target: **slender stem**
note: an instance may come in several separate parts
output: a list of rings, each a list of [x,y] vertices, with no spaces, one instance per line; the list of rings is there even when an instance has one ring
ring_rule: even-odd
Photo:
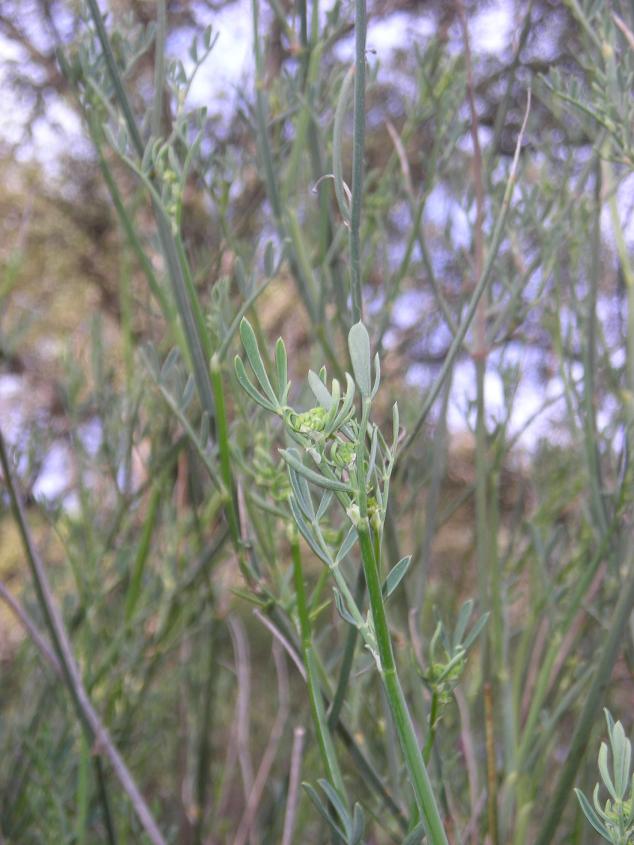
[[[591,732],[592,725],[609,681],[616,661],[623,645],[624,633],[634,606],[634,554],[630,552],[627,563],[627,575],[621,589],[619,598],[611,619],[611,625],[601,653],[591,686],[585,698],[583,707],[575,729],[565,763],[561,771],[534,845],[550,845],[563,813],[564,806],[571,796],[573,783],[582,760]]]
[[[399,465],[405,453],[415,440],[442,388],[444,382],[452,367],[475,315],[480,300],[489,283],[501,243],[513,193],[519,160],[519,155],[530,108],[530,91],[527,107],[506,186],[502,203],[496,221],[485,263],[481,274],[459,328],[453,339],[442,366],[434,384],[428,393],[418,416],[399,453],[398,460]]]
[[[363,318],[361,263],[360,227],[363,191],[363,163],[365,140],[365,95],[366,9],[366,0],[355,0],[355,67],[354,90],[353,128],[352,196],[350,218],[351,297],[352,301],[352,322],[356,323]]]
[[[209,357],[209,344],[204,328],[201,324],[200,308],[189,280],[190,275],[184,253],[177,243],[169,220],[161,204],[154,197],[152,202],[162,250],[168,269],[169,277],[184,331],[198,391],[204,408],[212,419],[214,414],[212,393],[206,361]],[[122,81],[98,5],[96,0],[87,0],[91,15],[103,53],[117,100],[125,118],[125,122],[137,156],[141,159],[144,153],[143,140]]]
[[[367,516],[361,518],[358,527],[359,539],[373,620],[375,629],[380,672],[416,799],[429,840],[430,845],[449,845],[415,730],[397,672],[378,571],[377,563],[375,559]]]
[[[80,673],[62,617],[54,601],[45,566],[38,553],[33,542],[22,502],[15,483],[3,436],[0,430],[0,459],[14,514],[30,569],[39,605],[45,621],[79,720],[90,739],[95,745],[95,753],[103,753],[108,759],[118,780],[129,799],[137,817],[153,845],[167,845],[150,810],[129,771],[92,704],[84,686]]]
[[[155,60],[154,67],[154,102],[152,114],[152,134],[157,139],[161,134],[163,102],[165,79],[165,44],[167,23],[166,0],[157,0],[157,24],[154,51]]]
[[[230,531],[234,547],[238,550],[242,548],[239,520],[232,469],[228,424],[220,364],[219,358],[215,354],[211,361],[211,376],[216,412],[216,431],[218,442],[221,475],[225,489],[224,493],[226,504]]]
[[[298,532],[293,526],[290,530],[291,549],[296,597],[304,662],[306,668],[308,689],[314,725],[324,766],[330,781],[340,794],[343,799],[347,801],[345,786],[337,758],[320,688],[314,651],[310,618],[308,608],[302,566]]]
[[[328,716],[329,728],[334,729],[337,724],[345,698],[353,662],[358,635],[358,629],[354,626],[350,625],[348,629],[340,671],[339,678]],[[361,609],[365,590],[365,583],[363,570],[361,566],[359,570],[354,599],[356,606]]]

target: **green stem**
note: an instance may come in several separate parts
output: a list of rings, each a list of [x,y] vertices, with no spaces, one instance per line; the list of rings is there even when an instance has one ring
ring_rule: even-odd
[[[234,489],[227,415],[220,362],[217,355],[213,355],[211,362],[211,376],[216,412],[216,433],[218,444],[221,477],[225,488],[223,493],[227,507],[227,514],[232,541],[236,550],[241,550],[242,546],[238,514]]]
[[[380,672],[416,799],[426,830],[430,845],[448,845],[447,839],[416,733],[397,673],[377,565],[374,554],[368,519],[364,514],[357,526],[362,557],[376,637]]]
[[[628,572],[620,592],[620,596],[615,608],[609,632],[599,659],[592,685],[588,693],[575,729],[566,761],[558,779],[552,799],[546,809],[545,817],[534,845],[550,845],[563,813],[564,806],[570,797],[573,784],[590,736],[593,722],[611,676],[613,668],[623,644],[623,636],[634,606],[634,557],[631,552],[627,564]]]
[[[343,799],[347,802],[345,786],[336,754],[328,720],[326,716],[318,675],[312,638],[312,634],[302,567],[298,532],[293,525],[290,532],[291,549],[297,606],[300,628],[302,647],[307,676],[307,683],[313,719],[323,762],[328,778]]]
[[[355,7],[355,65],[354,88],[353,131],[352,196],[350,218],[351,297],[352,301],[352,320],[353,324],[363,318],[361,266],[360,226],[363,192],[363,163],[365,140],[365,82],[366,22],[366,0],[356,0]]]

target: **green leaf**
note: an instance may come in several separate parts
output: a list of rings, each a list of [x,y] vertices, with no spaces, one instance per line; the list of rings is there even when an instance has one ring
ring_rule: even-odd
[[[181,398],[180,403],[181,410],[185,411],[189,406],[193,398],[195,389],[195,381],[193,375],[190,374],[185,385]]]
[[[305,466],[292,450],[282,450],[278,450],[285,462],[308,480],[320,487],[338,492],[352,493],[353,491],[351,486],[335,479],[330,479],[325,477]]]
[[[330,802],[333,806],[344,825],[348,835],[350,831],[349,816],[348,811],[338,791],[326,780],[322,778],[318,782],[322,789],[326,794]]]
[[[623,800],[629,785],[629,772],[631,756],[631,745],[625,734],[621,721],[617,721],[610,733],[610,740],[612,748],[614,780],[615,789],[619,800]]]
[[[333,562],[326,554],[324,550],[318,544],[295,498],[292,495],[289,500],[289,505],[294,519],[300,532],[315,555],[324,563],[330,568]]]
[[[358,538],[357,530],[354,526],[350,526],[346,536],[343,541],[337,553],[335,560],[335,564],[339,563],[344,559],[354,546]]]
[[[380,377],[381,373],[380,364],[380,359],[378,353],[374,356],[374,361],[375,375],[374,382],[371,394],[371,398],[374,398],[378,392],[380,384]]]
[[[618,796],[608,769],[608,749],[606,743],[602,741],[600,748],[598,758],[598,765],[602,780],[614,800],[618,800]]]
[[[326,491],[322,497],[317,511],[316,518],[317,523],[322,519],[331,503],[333,498],[333,493],[330,491]]]
[[[274,406],[277,406],[277,398],[271,384],[262,360],[254,330],[245,316],[240,323],[240,334],[242,342],[250,364],[257,379],[262,389],[267,397]]]
[[[338,430],[348,418],[353,406],[355,391],[355,384],[350,375],[346,372],[345,376],[346,380],[346,393],[341,407],[332,423],[332,430]]]
[[[365,819],[363,810],[360,804],[358,802],[354,804],[353,812],[352,827],[349,840],[350,845],[359,845],[363,836],[365,828]]]
[[[174,368],[176,367],[180,360],[180,352],[178,347],[173,347],[168,354],[161,369],[160,376],[160,381],[164,383],[169,379]]]
[[[382,589],[383,595],[385,599],[389,598],[394,592],[406,574],[410,567],[412,560],[412,556],[408,555],[400,560],[389,572],[383,584]]]
[[[425,828],[423,822],[419,822],[416,826],[407,836],[403,842],[403,845],[421,845],[422,842],[425,835]]]
[[[487,623],[490,615],[487,611],[474,625],[474,626],[467,636],[465,640],[462,644],[465,653],[475,641]]]
[[[287,356],[285,345],[283,339],[279,337],[276,344],[275,352],[278,394],[278,399],[281,405],[286,404],[286,399],[288,391],[288,379]]]
[[[332,830],[345,842],[346,838],[345,834],[337,824],[322,801],[315,789],[309,784],[305,782],[302,785],[313,804]]]
[[[454,632],[452,645],[454,646],[462,645],[462,641],[466,630],[467,625],[472,613],[474,604],[473,599],[469,599],[463,603],[459,612]]]
[[[355,380],[364,398],[370,398],[372,388],[371,377],[371,364],[370,341],[368,332],[362,322],[357,322],[350,330],[348,338],[348,344]]]
[[[277,407],[266,399],[255,387],[250,380],[247,374],[241,358],[237,354],[234,359],[234,366],[237,379],[242,387],[254,401],[269,411],[274,413],[277,412]]]
[[[315,519],[315,511],[309,487],[305,479],[300,475],[293,468],[289,467],[289,479],[298,504],[306,518],[312,523]],[[297,452],[293,449],[287,450],[299,458]]]
[[[317,374],[313,370],[309,370],[308,377],[309,386],[315,398],[325,410],[330,411],[334,404],[332,397],[327,388]]]
[[[584,794],[579,789],[575,788],[574,790],[580,804],[582,810],[587,819],[597,832],[608,841],[610,841],[610,837],[608,831],[597,815],[594,809]]]
[[[333,587],[333,592],[335,599],[335,604],[340,616],[349,624],[358,628],[358,624],[357,622],[348,609],[344,600],[339,590],[335,587]]]

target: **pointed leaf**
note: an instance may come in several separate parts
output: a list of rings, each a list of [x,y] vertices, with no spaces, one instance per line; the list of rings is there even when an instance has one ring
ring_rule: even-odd
[[[280,454],[285,462],[308,480],[320,487],[338,492],[353,493],[351,486],[335,479],[330,479],[325,477],[305,466],[297,456],[290,450],[285,450],[281,449]]]
[[[339,590],[335,587],[333,587],[333,592],[335,600],[335,604],[340,616],[349,624],[358,629],[358,623],[349,611],[343,598]]]
[[[359,803],[355,803],[353,811],[352,827],[350,837],[350,845],[359,845],[363,836],[365,828],[365,819],[363,809]]]
[[[354,546],[358,538],[357,530],[354,526],[350,526],[349,530],[338,551],[335,560],[335,564],[337,564],[344,560],[344,559]]]
[[[195,381],[193,375],[190,374],[186,383],[180,402],[180,408],[184,411],[188,408],[191,402],[194,395],[195,387]]]
[[[629,741],[626,737],[621,721],[617,721],[610,735],[610,739],[612,748],[613,761],[614,783],[617,795],[619,800],[623,800],[629,785],[629,773],[631,753],[631,746]]]
[[[275,351],[276,366],[278,393],[278,399],[281,404],[285,404],[288,379],[287,356],[285,345],[282,338],[278,338]]]
[[[383,596],[386,599],[390,597],[396,589],[408,571],[412,561],[412,555],[404,557],[391,569],[386,578],[382,587]]]
[[[322,789],[326,794],[330,802],[333,806],[345,827],[346,833],[349,838],[350,828],[350,820],[348,811],[338,791],[326,780],[322,778],[318,782]]]
[[[375,377],[373,386],[371,394],[371,398],[374,398],[378,392],[380,384],[380,378],[381,374],[380,365],[380,359],[378,353],[376,353],[374,359]]]
[[[608,841],[610,841],[610,836],[605,826],[597,815],[594,809],[584,794],[579,789],[575,788],[574,790],[580,804],[582,810],[587,819],[597,832]]]
[[[293,469],[289,466],[289,479],[299,506],[306,517],[312,523],[315,519],[315,511],[309,487],[305,479],[301,476]],[[296,450],[290,448],[288,453],[292,453],[299,459]]]
[[[317,512],[316,517],[316,521],[319,522],[323,518],[327,511],[333,498],[333,493],[330,491],[326,491],[322,497]]]
[[[476,622],[471,630],[462,644],[462,646],[465,652],[471,647],[487,623],[490,615],[488,611]]]
[[[421,845],[422,842],[425,835],[425,828],[423,822],[419,822],[413,830],[408,834],[403,842],[403,845]]]
[[[333,422],[333,430],[339,429],[348,418],[353,406],[355,391],[355,384],[350,375],[346,372],[346,393],[342,405]]]
[[[322,801],[315,789],[309,784],[305,782],[302,785],[313,804],[332,830],[345,842],[346,838],[345,834],[337,824]]]
[[[262,389],[269,400],[275,407],[277,404],[277,400],[262,360],[254,330],[247,319],[243,318],[240,324],[240,334],[242,342],[250,364],[257,379]]]
[[[614,800],[618,800],[618,796],[608,769],[608,749],[606,743],[602,741],[600,748],[598,759],[598,767],[604,784]]]
[[[164,382],[168,380],[174,368],[180,360],[180,352],[178,347],[173,347],[167,356],[161,370],[160,377],[160,381]]]
[[[330,411],[334,403],[331,395],[327,388],[317,374],[313,371],[309,369],[308,378],[309,386],[319,404],[328,411]]]
[[[241,358],[237,354],[234,359],[234,367],[237,379],[242,387],[254,401],[269,411],[275,413],[277,410],[276,406],[267,400],[255,387],[250,380],[247,374]]]
[[[310,527],[306,521],[295,498],[291,496],[289,500],[289,505],[294,519],[300,532],[315,555],[324,563],[330,568],[333,562],[326,554],[324,550],[320,547],[311,531]]]
[[[452,645],[455,647],[462,644],[463,639],[469,619],[473,610],[474,603],[472,599],[469,599],[463,603],[459,612],[458,617],[454,631],[453,641]]]

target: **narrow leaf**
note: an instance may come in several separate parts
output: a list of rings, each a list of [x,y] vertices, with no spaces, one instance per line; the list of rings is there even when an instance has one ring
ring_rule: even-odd
[[[490,615],[487,611],[474,625],[474,626],[467,636],[465,640],[462,644],[465,653],[475,641],[487,623]]]
[[[425,835],[425,828],[423,822],[420,822],[406,837],[403,841],[403,845],[421,845],[422,842]]]
[[[358,627],[357,622],[349,611],[341,594],[337,588],[333,587],[333,592],[335,599],[335,604],[340,616],[349,624],[355,627]]]
[[[276,413],[277,407],[267,400],[255,387],[250,380],[247,374],[241,358],[237,354],[234,359],[234,366],[237,379],[242,387],[254,401],[269,411]]]
[[[367,330],[362,322],[357,322],[350,330],[348,337],[348,342],[353,371],[356,382],[362,394],[365,398],[370,397],[372,388],[371,377],[371,365],[370,342],[369,336]]]
[[[598,759],[598,765],[602,780],[614,800],[618,800],[618,797],[608,769],[608,749],[606,743],[602,742],[600,748]]]
[[[358,536],[355,526],[351,526],[337,553],[335,560],[335,564],[339,563],[344,559],[354,546],[357,540]]]
[[[283,405],[286,401],[286,393],[288,380],[287,357],[286,348],[282,338],[278,338],[276,345],[275,351],[277,382],[279,403]]]
[[[293,517],[300,532],[315,555],[330,568],[332,565],[332,560],[328,558],[324,550],[320,547],[312,533],[310,528],[304,517],[298,504],[294,497],[290,497],[289,503]]]
[[[309,784],[304,782],[302,785],[313,804],[332,830],[345,842],[346,836],[331,816],[315,789]]]
[[[313,371],[309,369],[308,378],[309,386],[319,404],[326,410],[330,411],[334,403],[331,395],[327,388],[317,374]]]
[[[391,569],[386,578],[382,587],[383,595],[385,599],[389,598],[394,592],[404,577],[409,569],[412,561],[412,555],[404,557]]]
[[[280,454],[285,462],[308,480],[320,487],[338,492],[353,493],[351,486],[335,479],[330,479],[325,477],[305,466],[297,456],[290,450],[285,450],[281,449]]]
[[[594,809],[584,794],[579,789],[575,788],[574,790],[580,804],[582,810],[587,819],[597,832],[608,841],[610,841],[610,837],[606,828],[597,815]]]
[[[240,334],[242,342],[250,364],[259,383],[262,389],[271,403],[275,406],[277,405],[277,400],[262,360],[254,330],[245,316],[240,323]]]
[[[459,612],[458,617],[454,631],[453,643],[451,644],[454,646],[462,645],[462,641],[466,630],[467,625],[472,613],[474,604],[473,599],[469,599],[463,603]]]

